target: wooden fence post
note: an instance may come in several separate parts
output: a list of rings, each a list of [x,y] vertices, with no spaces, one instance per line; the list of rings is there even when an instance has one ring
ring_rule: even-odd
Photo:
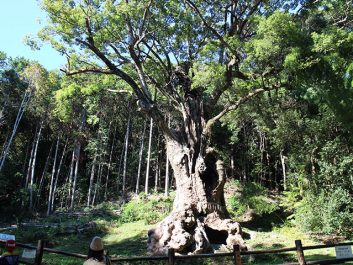
[[[237,265],[242,265],[242,263],[240,253],[240,246],[238,245],[233,245],[233,250],[234,260],[234,264]]]
[[[40,265],[42,261],[43,254],[44,242],[43,240],[38,240],[36,251],[36,253],[34,263],[36,265]]]
[[[295,244],[296,248],[297,256],[299,264],[300,265],[306,265],[306,263],[303,250],[302,245],[302,244],[301,240],[295,240]]]
[[[175,250],[171,248],[169,249],[168,250],[168,265],[174,265],[175,263]]]

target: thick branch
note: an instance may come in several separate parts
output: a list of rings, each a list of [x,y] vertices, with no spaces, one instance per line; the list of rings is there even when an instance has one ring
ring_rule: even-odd
[[[118,57],[120,59],[125,63],[129,63],[130,61],[120,53],[118,49],[112,44],[110,42],[109,46],[111,47]]]
[[[141,24],[139,30],[139,35],[142,35],[143,33],[147,18],[149,14],[149,9],[152,4],[153,1],[152,0],[150,1],[149,2],[144,11],[144,12]]]
[[[84,45],[90,49],[96,56],[102,60],[111,71],[115,74],[121,78],[131,86],[135,93],[137,97],[141,100],[143,100],[150,104],[150,100],[144,96],[136,82],[127,74],[125,72],[118,68],[96,47],[92,44],[82,40],[78,39],[76,39],[76,41]]]
[[[249,19],[258,9],[260,5],[263,1],[264,0],[258,0],[250,9],[248,13],[246,18],[241,22],[240,18],[239,21],[238,31],[237,34],[240,36],[246,24],[249,20]]]
[[[166,72],[171,73],[171,69],[170,66],[172,65],[168,64],[168,66],[164,63],[162,59],[157,52],[153,50],[153,46],[152,48],[146,41],[143,41],[143,43],[152,53],[160,63],[166,71]],[[169,69],[168,67],[169,65]]]
[[[203,16],[200,11],[194,3],[190,0],[186,0],[186,2],[197,14],[201,20],[204,25],[215,35],[222,44],[226,47],[234,54],[236,54],[236,51],[224,40],[223,36],[220,35],[215,28],[214,28],[208,23],[207,22]]]
[[[145,95],[140,89],[134,80],[127,74],[123,71],[118,68],[96,47],[85,41],[77,40],[78,42],[83,44],[90,48],[107,66],[113,73],[120,77],[131,86],[137,97],[138,97],[140,106],[144,112],[148,113],[148,115],[154,119],[160,128],[168,138],[175,138],[161,114],[153,105],[150,98]]]
[[[237,101],[235,103],[231,103],[227,104],[223,110],[217,115],[207,121],[205,129],[205,134],[209,134],[213,125],[215,124],[215,122],[219,120],[228,113],[239,108],[242,104],[261,93],[275,89],[276,89],[284,85],[277,86],[275,85],[269,88],[265,87],[256,89],[251,92],[250,92],[245,96],[241,98]]]
[[[108,69],[93,68],[89,69],[88,68],[84,69],[81,69],[73,71],[68,70],[64,69],[60,69],[60,71],[64,72],[66,75],[70,76],[83,73],[93,73],[110,74],[114,74],[114,72]]]
[[[120,69],[110,60],[106,56],[106,55],[95,46],[93,32],[92,33],[90,22],[88,18],[86,20],[86,25],[88,34],[87,41],[79,39],[76,39],[77,42],[85,46],[91,50],[97,57],[103,61],[110,71],[106,73],[114,74],[118,76],[128,83],[138,98],[138,102],[142,110],[155,120],[159,127],[163,132],[165,136],[170,138],[175,139],[175,137],[172,132],[169,128],[168,125],[160,111],[153,104],[144,78],[144,74],[139,59],[134,50],[134,45],[135,47],[137,41],[142,41],[144,36],[141,36],[140,40],[134,37],[133,29],[131,23],[128,16],[126,16],[126,20],[128,27],[130,31],[131,38],[131,42],[129,46],[130,54],[135,63],[136,68],[142,84],[142,89],[131,76]],[[83,72],[84,71],[89,72],[88,68],[80,71]],[[118,50],[111,46],[116,53]]]
[[[232,58],[226,67],[228,67],[227,68],[224,75],[225,75],[225,81],[224,85],[218,87],[213,91],[210,102],[209,103],[211,106],[216,104],[223,93],[229,89],[232,85],[233,78],[237,78],[243,80],[249,80],[250,78],[238,69],[238,67],[236,64],[236,58]],[[234,67],[236,68],[234,72]]]
[[[105,89],[108,91],[114,93],[126,93],[131,94],[132,92],[128,90],[118,90],[107,88],[109,89]]]
[[[80,39],[76,39],[76,41],[80,43],[89,48],[92,52],[106,64],[106,66],[118,76],[128,83],[132,88],[139,99],[145,101],[145,104],[151,104],[151,100],[143,94],[140,88],[137,84],[130,76],[120,69],[103,54],[95,45],[90,23],[89,18],[86,18],[86,27],[88,32],[88,36],[87,41],[84,41]]]

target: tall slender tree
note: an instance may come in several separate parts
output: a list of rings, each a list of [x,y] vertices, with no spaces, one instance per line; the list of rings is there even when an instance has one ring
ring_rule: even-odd
[[[146,126],[147,124],[145,119],[143,126],[143,128],[140,140],[139,158],[138,169],[136,183],[135,193],[138,194],[140,190],[139,189],[140,182],[141,170],[143,157],[144,143],[145,134],[146,128]]]
[[[150,169],[151,153],[152,142],[153,130],[153,118],[150,119],[149,137],[148,148],[147,152],[146,167],[145,184],[145,193],[148,194],[149,186]]]

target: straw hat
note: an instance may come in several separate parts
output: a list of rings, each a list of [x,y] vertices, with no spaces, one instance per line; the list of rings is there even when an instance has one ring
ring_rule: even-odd
[[[94,251],[100,251],[104,249],[103,242],[102,244],[102,240],[101,238],[96,236],[96,237],[93,238],[90,245],[90,249]]]

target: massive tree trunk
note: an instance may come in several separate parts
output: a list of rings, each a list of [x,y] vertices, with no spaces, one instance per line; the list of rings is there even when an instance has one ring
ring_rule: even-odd
[[[156,228],[149,231],[148,249],[150,253],[157,254],[165,253],[169,247],[180,253],[191,253],[213,252],[213,244],[222,244],[230,246],[238,244],[245,248],[244,242],[242,238],[240,225],[230,219],[225,205],[224,192],[225,177],[223,163],[214,149],[209,146],[209,133],[203,117],[203,106],[197,97],[190,96],[186,100],[185,107],[183,111],[184,127],[173,133],[174,137],[165,135],[168,155],[176,181],[176,196],[171,214],[158,224]]]
[[[176,196],[171,214],[156,226],[157,227],[149,232],[149,243],[148,250],[154,254],[159,254],[166,253],[168,248],[174,248],[177,252],[186,253],[190,252],[199,253],[212,251],[212,244],[225,244],[229,246],[236,244],[244,245],[241,235],[240,225],[230,219],[225,206],[225,202],[223,192],[225,181],[223,163],[217,156],[216,152],[211,148],[207,148],[204,154],[196,154],[186,145],[174,140],[167,139],[167,151],[169,154],[170,162],[176,177]]]

